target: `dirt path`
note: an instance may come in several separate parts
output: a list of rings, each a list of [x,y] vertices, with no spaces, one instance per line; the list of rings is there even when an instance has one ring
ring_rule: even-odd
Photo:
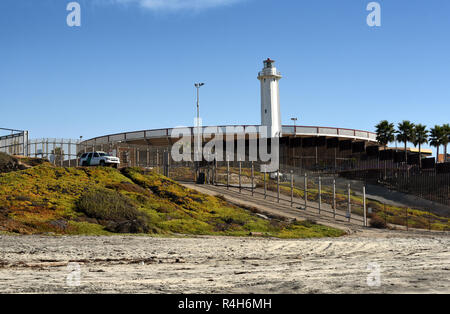
[[[407,235],[397,232],[379,232],[368,237],[356,235],[332,239],[282,240],[270,239],[210,237],[188,238],[113,237],[86,237],[0,236],[0,293],[68,293],[72,292],[93,293],[299,293],[400,293],[408,292],[429,293],[450,293],[450,237],[441,235]],[[369,286],[366,279],[374,269],[367,266],[379,267],[380,286]],[[78,263],[80,272],[80,286],[70,286],[77,283],[76,267],[67,268],[69,261]]]

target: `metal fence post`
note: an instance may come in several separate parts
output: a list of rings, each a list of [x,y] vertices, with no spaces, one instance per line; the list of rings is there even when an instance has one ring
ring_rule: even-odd
[[[160,159],[159,156],[159,149],[157,149],[156,156],[157,174],[158,173],[159,175],[160,171],[159,160]],[[196,173],[196,177],[195,178],[197,182],[197,171]]]
[[[266,176],[266,172],[264,172],[264,199],[268,198],[267,197],[267,191]]]
[[[292,169],[291,172],[291,207],[293,207],[293,200],[294,192],[293,188],[294,186],[294,175]]]
[[[137,148],[136,147],[134,152],[135,154],[135,159],[134,157],[135,161],[135,167],[139,167],[139,149]]]
[[[279,178],[280,174],[279,169],[277,169],[277,201],[279,204],[280,200],[280,183],[279,185],[280,181]]]
[[[319,199],[318,206],[319,215],[321,212],[321,178],[319,175],[318,181],[319,179],[318,184],[319,184],[318,191],[319,196],[318,194]]]
[[[363,226],[367,227],[367,222],[366,205],[366,188],[367,187],[363,186],[363,213],[364,217]]]
[[[71,167],[71,144],[72,146],[71,141],[69,138],[68,151],[68,167]]]
[[[64,157],[65,156],[63,150],[64,145],[64,141],[65,140],[61,139],[62,142],[61,143],[60,153],[61,159],[61,167],[63,167]]]
[[[308,182],[307,178],[307,174],[305,172],[304,179],[304,202],[305,208],[303,209],[307,210],[307,186]]]
[[[241,193],[241,188],[242,190],[241,185],[241,169],[242,163],[243,162],[239,161],[239,193]]]
[[[336,219],[336,181],[337,180],[333,179],[333,205],[332,203],[333,211],[334,219]]]
[[[431,214],[429,209],[428,212],[428,216],[429,228],[430,233],[431,231]]]
[[[252,195],[253,197],[254,195],[254,164],[252,160],[251,165],[251,181],[252,189],[251,187]]]
[[[46,139],[45,146],[45,152],[46,158],[48,161],[49,157],[48,150],[48,146],[49,144],[48,139]]]
[[[227,189],[229,189],[229,178],[230,168],[229,161],[227,161]]]
[[[53,159],[53,164],[56,166],[57,161],[56,160],[57,155],[56,154],[56,137],[53,142],[53,148],[52,153],[53,151],[53,155],[54,161]]]
[[[348,184],[348,209],[347,213],[348,217],[348,222],[350,222],[351,216],[351,191],[350,184]]]
[[[77,168],[79,166],[78,157],[77,152],[78,154],[78,148],[80,144],[75,144],[75,152],[76,150],[75,157],[75,162]],[[81,152],[81,149],[80,150]]]
[[[171,158],[170,152],[168,149],[167,156],[167,177],[170,178],[170,173],[171,169],[170,171],[171,166],[170,162]]]
[[[408,208],[405,208],[406,212],[406,230],[408,231],[409,230],[408,221]]]

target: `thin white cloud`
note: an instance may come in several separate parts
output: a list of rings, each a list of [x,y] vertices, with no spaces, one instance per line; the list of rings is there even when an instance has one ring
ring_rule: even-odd
[[[109,2],[124,4],[136,4],[144,8],[152,10],[167,11],[190,10],[200,10],[223,6],[231,5],[237,3],[245,1],[246,0],[113,0]]]

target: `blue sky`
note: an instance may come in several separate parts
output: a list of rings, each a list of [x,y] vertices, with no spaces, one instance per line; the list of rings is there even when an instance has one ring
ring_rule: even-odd
[[[80,0],[82,27],[68,27],[66,23],[68,0],[1,0],[0,5],[0,127],[29,130],[32,138],[43,137],[86,138],[125,131],[192,125],[195,114],[195,81],[207,82],[201,91],[201,114],[204,125],[227,124],[260,124],[260,97],[257,73],[262,67],[262,59],[273,58],[284,77],[280,83],[282,121],[289,125],[291,117],[298,117],[298,125],[313,125],[374,130],[374,125],[384,118],[396,123],[404,119],[431,126],[450,122],[450,0],[399,0],[379,1],[382,10],[381,27],[370,28],[366,23],[368,0],[116,0]]]

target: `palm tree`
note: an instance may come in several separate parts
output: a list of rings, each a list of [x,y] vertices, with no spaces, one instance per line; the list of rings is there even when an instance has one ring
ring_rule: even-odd
[[[386,151],[388,143],[392,142],[395,138],[394,134],[395,134],[394,123],[390,123],[386,120],[382,120],[379,124],[376,125],[376,132],[377,136],[376,138],[379,144],[383,146]],[[387,163],[386,159],[384,164],[385,166],[384,177],[386,180],[386,171],[387,173],[386,166],[386,161]]]
[[[399,142],[403,142],[404,143],[405,157],[405,163],[407,163],[407,143],[409,142],[413,142],[414,140],[414,124],[407,120],[404,120],[404,121],[398,124],[397,139]]]
[[[438,163],[439,149],[440,145],[442,145],[442,140],[444,136],[444,129],[441,127],[443,126],[435,125],[435,127],[430,129],[430,145],[437,148],[436,161],[436,163]]]
[[[444,145],[444,162],[447,162],[447,146],[450,141],[450,124],[445,124],[442,126],[443,130],[443,138],[441,144]]]
[[[414,128],[414,138],[413,142],[414,146],[419,146],[419,165],[420,169],[422,167],[422,163],[421,146],[423,144],[428,143],[428,130],[427,130],[425,125],[420,124],[416,124]]]

